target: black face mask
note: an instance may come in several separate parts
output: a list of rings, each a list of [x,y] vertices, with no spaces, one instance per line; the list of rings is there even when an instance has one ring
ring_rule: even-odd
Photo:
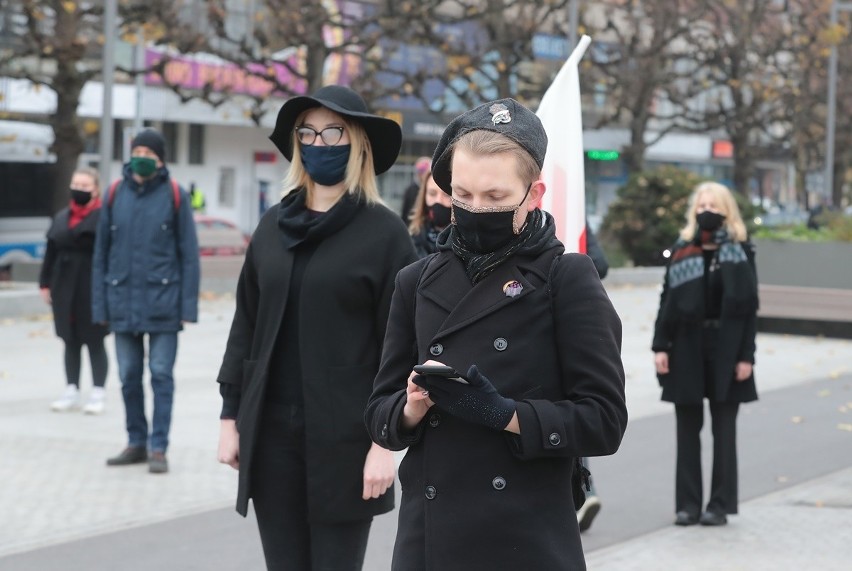
[[[453,222],[459,234],[471,251],[481,254],[495,252],[507,244],[521,232],[522,228],[515,228],[515,215],[526,199],[530,189],[530,184],[522,200],[517,206],[478,208],[471,207],[453,199]]]
[[[91,199],[93,193],[85,191],[72,188],[70,191],[71,195],[71,199],[77,204],[82,206],[88,203]]]
[[[436,203],[428,207],[428,218],[433,226],[440,229],[444,228],[450,224],[452,211],[450,207],[447,207],[439,203]]]
[[[706,210],[696,215],[696,221],[700,229],[710,232],[716,231],[721,227],[726,217],[721,214]]]

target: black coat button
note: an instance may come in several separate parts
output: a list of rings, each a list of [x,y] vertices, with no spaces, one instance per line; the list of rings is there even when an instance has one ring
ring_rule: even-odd
[[[440,415],[441,414],[435,413],[430,416],[428,423],[429,422],[429,427],[435,428],[440,425],[441,419]]]
[[[550,434],[549,439],[550,444],[554,446],[558,446],[560,444],[561,440],[559,434],[554,432],[554,433]]]
[[[430,348],[430,353],[434,356],[438,356],[442,354],[443,350],[443,345],[439,343],[434,343]]]
[[[506,488],[506,480],[500,476],[496,476],[492,481],[492,485],[494,489],[500,491]]]
[[[381,430],[380,436],[383,438],[387,438],[388,434],[388,425],[386,424],[384,424]]]
[[[494,346],[497,351],[502,351],[506,350],[508,346],[508,342],[505,338],[499,337],[494,340]]]
[[[437,492],[436,487],[430,485],[425,487],[425,495],[426,499],[431,500],[435,499]]]

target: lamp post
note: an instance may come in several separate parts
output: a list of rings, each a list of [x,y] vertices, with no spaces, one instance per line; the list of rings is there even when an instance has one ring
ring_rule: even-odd
[[[569,55],[577,45],[578,29],[578,0],[570,0],[569,7],[569,35],[568,39],[569,43],[567,51]]]
[[[825,190],[828,197],[833,197],[835,129],[837,72],[838,62],[837,46],[833,44],[830,50],[828,74],[828,94],[826,128],[826,139],[825,182]],[[830,22],[833,29],[838,23],[838,11],[852,11],[852,2],[846,2],[834,0],[831,5],[830,16]]]
[[[143,128],[142,106],[145,83],[144,73],[137,73],[135,80],[135,113],[133,126],[134,136],[140,132]],[[137,28],[137,42],[133,49],[134,55],[134,66],[137,71],[145,68],[145,43],[144,30],[140,24]]]
[[[104,185],[108,185],[110,180],[110,170],[113,152],[113,114],[112,95],[115,69],[114,58],[117,15],[117,0],[106,0],[104,8],[103,29],[104,34],[102,83],[103,87],[102,112],[100,131],[100,178]]]

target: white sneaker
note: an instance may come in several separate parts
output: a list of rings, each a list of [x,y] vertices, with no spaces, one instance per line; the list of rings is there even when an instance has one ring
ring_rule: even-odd
[[[584,504],[576,513],[580,531],[583,532],[590,528],[595,517],[601,509],[601,503],[599,498],[595,495],[591,495],[586,497]]]
[[[102,413],[105,408],[105,390],[100,387],[95,387],[90,394],[89,398],[83,408],[83,412],[86,414],[97,415]]]
[[[51,405],[51,409],[56,412],[62,412],[77,408],[79,407],[80,401],[79,391],[77,386],[70,384],[66,386],[64,394],[59,399],[52,402]]]

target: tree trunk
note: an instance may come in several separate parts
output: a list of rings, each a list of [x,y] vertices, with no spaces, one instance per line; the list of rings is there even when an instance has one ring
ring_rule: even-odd
[[[806,186],[806,172],[797,168],[795,178],[797,202],[806,210],[810,209],[809,200],[809,195]]]
[[[70,180],[85,146],[77,115],[80,96],[84,83],[80,78],[75,68],[75,62],[58,61],[56,75],[52,86],[57,96],[57,109],[49,119],[55,135],[52,150],[58,159],[53,170],[51,204],[54,213],[68,205]]]
[[[644,136],[647,125],[647,120],[641,122],[635,121],[631,121],[631,140],[629,144],[623,148],[622,155],[628,178],[633,174],[640,172],[645,168],[644,158],[647,147]]]
[[[311,43],[307,45],[306,60],[307,90],[307,94],[311,94],[324,85],[324,66],[329,52],[322,40],[322,23],[314,29],[319,34],[315,37],[320,38],[320,43]]]
[[[501,70],[498,70],[498,75],[496,84],[497,88],[497,98],[504,98],[514,96],[511,87],[511,74],[507,66]],[[502,61],[509,61],[505,59]]]
[[[56,69],[51,86],[56,94],[56,111],[49,117],[54,134],[54,141],[51,149],[58,159],[53,170],[51,205],[54,213],[68,205],[70,181],[84,147],[84,142],[77,115],[81,91],[87,79],[78,71],[78,66],[85,54],[84,46],[77,39],[80,22],[77,10],[57,10],[57,20],[55,28],[56,44],[54,48]]]
[[[840,208],[842,204],[843,192],[847,168],[845,157],[841,156],[836,156],[833,166],[833,187],[830,191],[829,201],[835,207]]]
[[[731,141],[733,145],[734,162],[732,179],[734,190],[746,197],[749,197],[750,184],[753,168],[753,157],[748,145],[747,136],[735,137],[731,137]]]

